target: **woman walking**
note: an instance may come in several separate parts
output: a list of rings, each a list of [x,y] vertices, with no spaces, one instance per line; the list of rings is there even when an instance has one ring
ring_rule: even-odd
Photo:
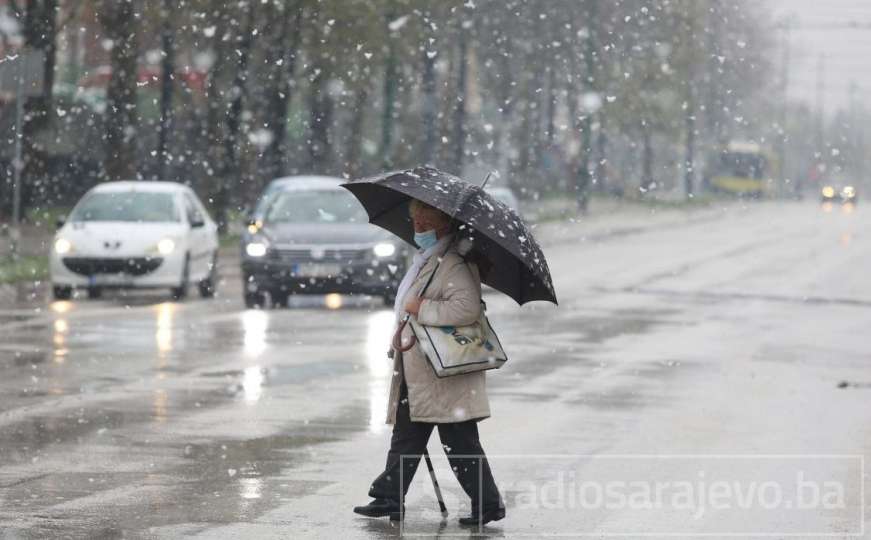
[[[472,513],[459,519],[461,525],[472,526],[505,518],[505,508],[479,440],[477,422],[490,416],[484,370],[442,378],[437,378],[417,343],[405,352],[393,349],[394,375],[390,390],[387,421],[393,428],[385,469],[371,485],[368,495],[374,499],[368,505],[355,507],[354,512],[365,516],[399,518],[402,511],[400,501],[406,493],[427,445],[432,429],[436,428],[453,471],[466,494],[470,497]],[[406,313],[422,324],[432,326],[462,326],[475,323],[481,314],[481,280],[476,265],[464,259],[453,240],[452,221],[446,213],[413,198],[408,206],[416,244],[420,248],[398,289],[394,308],[398,325]],[[411,325],[403,327],[401,338],[403,344],[413,343]]]

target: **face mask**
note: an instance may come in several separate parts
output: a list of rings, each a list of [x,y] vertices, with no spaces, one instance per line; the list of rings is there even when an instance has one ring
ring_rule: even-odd
[[[414,233],[414,242],[421,248],[425,250],[433,246],[437,243],[438,239],[435,230],[431,230],[421,233]]]

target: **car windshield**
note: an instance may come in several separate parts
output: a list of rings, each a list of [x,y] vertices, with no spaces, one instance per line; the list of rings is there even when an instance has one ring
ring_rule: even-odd
[[[368,221],[368,216],[357,200],[349,192],[332,190],[314,190],[312,191],[287,191],[276,194],[268,204],[264,218],[264,222],[269,223],[364,223]]]
[[[172,194],[161,192],[120,191],[118,192],[107,192],[91,193],[77,205],[70,217],[70,221],[77,222],[112,221],[131,222],[177,222],[181,220]]]

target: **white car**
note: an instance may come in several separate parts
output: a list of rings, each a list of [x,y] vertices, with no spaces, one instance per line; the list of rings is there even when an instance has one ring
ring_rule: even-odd
[[[89,297],[97,298],[105,288],[170,288],[175,299],[186,296],[189,284],[197,283],[202,297],[213,297],[216,280],[216,262],[219,243],[216,225],[192,190],[180,183],[155,181],[125,181],[105,183],[97,186],[84,195],[65,220],[61,220],[51,248],[50,267],[54,298],[70,299],[75,288],[87,289]]]

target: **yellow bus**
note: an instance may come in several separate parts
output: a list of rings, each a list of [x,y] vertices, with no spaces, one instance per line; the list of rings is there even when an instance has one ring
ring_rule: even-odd
[[[776,162],[773,154],[756,143],[748,142],[731,142],[714,157],[708,182],[710,188],[714,191],[739,195],[747,195],[758,197],[770,194],[774,185]]]

